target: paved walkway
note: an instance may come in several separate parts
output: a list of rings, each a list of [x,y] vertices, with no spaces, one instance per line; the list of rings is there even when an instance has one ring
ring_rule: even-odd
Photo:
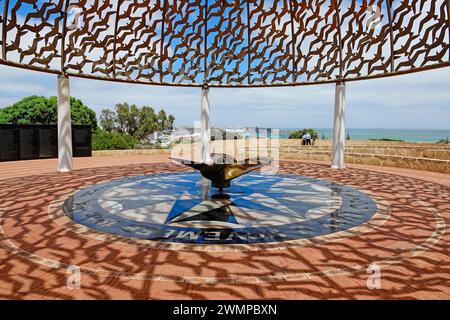
[[[0,163],[0,298],[93,299],[250,299],[278,298],[283,299],[359,299],[364,298],[425,299],[450,299],[450,231],[450,180],[448,175],[410,170],[352,165],[344,171],[331,170],[326,164],[286,161],[281,163],[280,172],[322,178],[354,186],[382,200],[390,208],[390,217],[377,227],[333,240],[321,238],[299,245],[273,250],[264,248],[235,251],[222,250],[220,246],[210,247],[206,251],[178,250],[162,247],[157,248],[116,236],[99,236],[94,232],[87,232],[53,214],[53,205],[73,190],[106,180],[149,173],[186,170],[184,167],[171,163],[165,155],[153,156],[80,158],[75,160],[76,170],[70,174],[59,174],[54,172],[56,161],[52,160]],[[381,289],[370,290],[367,286],[368,268],[374,263],[381,267]],[[81,289],[70,289],[66,286],[69,275],[66,268],[71,265],[81,267]]]

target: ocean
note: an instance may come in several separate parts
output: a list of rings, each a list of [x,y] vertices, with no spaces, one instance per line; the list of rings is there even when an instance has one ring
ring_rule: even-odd
[[[384,139],[382,138],[394,139],[412,142],[436,142],[442,139],[450,138],[450,129],[378,129],[377,129],[348,128],[345,133],[350,135],[350,139],[355,140]],[[319,140],[324,136],[327,140],[332,138],[332,128],[314,128],[318,133]],[[287,139],[292,131],[299,130],[294,128],[285,128],[280,130],[280,139]]]

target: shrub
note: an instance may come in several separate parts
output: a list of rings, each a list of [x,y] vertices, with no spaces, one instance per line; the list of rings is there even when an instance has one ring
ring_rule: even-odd
[[[98,130],[93,133],[92,140],[92,146],[93,150],[120,150],[133,149],[134,146],[140,142],[129,135],[116,132],[115,131],[109,132],[101,130]]]
[[[448,137],[445,139],[441,139],[435,143],[439,144],[449,144],[449,139]]]
[[[371,141],[390,142],[403,142],[405,141],[400,139],[386,138],[372,138],[374,139],[368,139]]]
[[[302,136],[308,132],[310,133],[311,137],[318,136],[317,131],[311,128],[305,128],[307,129],[298,130],[290,133],[289,138],[290,139],[302,139]]]

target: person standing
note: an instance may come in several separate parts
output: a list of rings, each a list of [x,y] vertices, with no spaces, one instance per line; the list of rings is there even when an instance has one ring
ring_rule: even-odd
[[[308,131],[305,135],[305,144],[307,145],[311,145],[311,135]]]
[[[313,133],[312,138],[312,145],[315,145],[316,143],[317,137],[318,139],[317,133]]]

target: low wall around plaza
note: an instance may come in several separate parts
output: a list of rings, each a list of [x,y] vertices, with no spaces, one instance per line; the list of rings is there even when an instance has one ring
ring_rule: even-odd
[[[428,158],[410,157],[392,155],[388,155],[364,153],[350,153],[346,152],[346,163],[374,165],[388,167],[395,167],[411,169],[424,170],[445,173],[450,173],[450,160],[445,160]],[[281,154],[279,159],[294,160],[305,160],[324,161],[331,162],[331,152],[325,151],[306,151],[297,153]]]
[[[169,154],[170,156],[171,150],[172,149],[130,149],[126,150],[99,150],[93,151],[93,156],[121,156],[140,155],[148,155],[165,154]]]
[[[346,141],[346,162],[350,163],[423,170],[445,173],[450,173],[450,145],[426,143],[391,142],[387,141]],[[331,140],[318,140],[314,146],[303,146],[299,140],[282,139],[275,142],[262,141],[262,145],[266,145],[269,150],[268,155],[272,152],[277,152],[280,160],[306,160],[331,162]],[[221,141],[212,142],[211,152],[225,152],[240,160],[250,156],[257,148],[254,142],[238,140],[234,142],[227,141],[226,145]],[[93,156],[114,155],[122,156],[131,155],[139,155],[172,154],[172,149],[135,149],[131,150],[114,150],[94,151]],[[199,143],[191,144],[179,144],[175,146],[176,150],[175,157],[198,160],[199,150]]]
[[[446,173],[450,173],[450,145],[444,145],[429,143],[387,142],[383,141],[346,141],[346,163],[362,164],[423,170]],[[331,141],[319,141],[315,146],[305,146],[301,145],[301,141],[295,140],[281,140],[280,145],[280,159],[331,161]]]

